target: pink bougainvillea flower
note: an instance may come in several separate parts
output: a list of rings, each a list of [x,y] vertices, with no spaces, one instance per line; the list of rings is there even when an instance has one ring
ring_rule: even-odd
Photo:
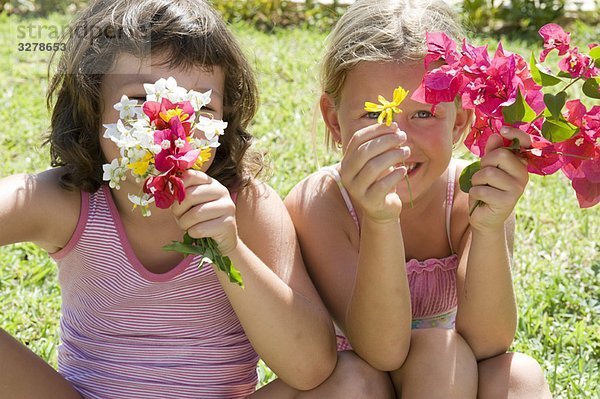
[[[562,164],[556,148],[555,144],[540,136],[531,135],[532,147],[521,151],[521,155],[527,160],[527,168],[528,172],[540,175],[549,175],[554,173],[560,169]]]
[[[485,154],[485,147],[490,136],[499,132],[499,131],[502,126],[502,120],[490,117],[482,113],[475,107],[475,119],[470,131],[469,132],[464,141],[464,145],[474,154],[480,157]]]
[[[511,105],[517,99],[517,89],[521,83],[516,74],[516,58],[512,55],[507,57],[503,56],[494,57],[485,74],[474,79],[466,85],[462,97],[464,107],[472,109],[478,108],[483,114],[494,117],[502,117],[502,112],[501,107]]]
[[[580,208],[588,208],[592,207],[596,205],[600,202],[600,183],[594,183],[589,181],[585,178],[574,178],[572,181],[572,186],[576,193],[578,201]]]
[[[487,46],[476,47],[471,45],[464,40],[463,41],[459,63],[465,73],[470,74],[474,74],[478,76],[485,73],[485,72],[491,63],[491,60],[487,50]]]
[[[587,114],[587,110],[584,104],[578,99],[576,100],[570,100],[565,103],[566,112],[564,115],[567,120],[574,125],[580,128],[582,127],[582,123],[583,117]]]
[[[560,56],[564,55],[568,51],[570,44],[570,33],[566,33],[559,25],[553,23],[549,23],[540,28],[538,32],[544,40],[544,48],[540,55],[540,62],[544,62],[547,56],[552,50],[557,49]]]
[[[185,152],[177,153],[168,153],[167,151],[163,151],[156,155],[155,162],[156,169],[160,171],[169,170],[173,168],[179,171],[181,171],[192,168],[194,166],[201,151],[200,149],[196,149]]]
[[[157,176],[150,176],[145,182],[143,189],[145,193],[154,197],[156,206],[162,209],[166,209],[170,207],[176,199],[180,203],[185,199],[185,188],[182,179],[171,171],[165,173]]]
[[[448,65],[444,65],[439,68],[436,68],[426,75],[421,84],[415,91],[411,97],[414,101],[436,105],[442,102],[450,102],[454,101],[463,85],[463,77],[456,69]]]
[[[574,78],[583,76],[587,73],[588,74],[592,73],[590,66],[592,65],[592,60],[589,56],[579,53],[578,49],[579,48],[575,47],[568,50],[566,54],[559,63],[560,70],[568,73]]]
[[[513,151],[527,161],[527,168],[530,173],[548,175],[561,169],[571,180],[581,207],[588,207],[597,204],[600,198],[600,107],[596,106],[589,112],[579,100],[567,102],[564,107],[565,89],[575,81],[569,83],[555,96],[544,96],[543,88],[553,86],[560,82],[564,76],[556,78],[548,77],[553,74],[539,65],[533,72],[529,62],[519,55],[505,51],[500,42],[493,58],[489,55],[486,46],[476,47],[464,41],[459,51],[450,38],[442,33],[427,34],[427,54],[425,58],[426,72],[420,85],[412,95],[412,99],[434,106],[441,102],[452,101],[456,96],[460,96],[463,108],[474,110],[474,121],[463,143],[471,152],[480,157],[485,156],[485,147],[490,136],[498,133],[502,126],[509,124],[522,130],[530,136],[532,143],[530,148],[520,148],[509,140],[504,139],[504,147]],[[551,51],[556,50],[561,59],[559,65],[560,70],[569,74],[572,79],[586,80],[600,75],[600,68],[596,67],[594,59],[596,50],[590,55],[580,53],[577,47],[570,48],[570,35],[556,24],[547,24],[538,31],[544,40],[544,48],[539,59],[543,62]],[[571,130],[564,124],[565,120],[578,128],[574,136],[555,144],[541,135],[555,132],[566,135]],[[584,85],[584,94],[594,97],[590,91],[595,87],[595,81]],[[430,70],[431,64],[439,60],[445,61],[446,65]],[[598,44],[592,44],[589,49],[597,48]]]
[[[154,143],[160,145],[162,149],[159,153],[155,155],[155,167],[160,172],[165,172],[171,169],[176,161],[178,159],[190,152],[192,148],[187,138],[188,134],[185,128],[185,124],[181,122],[178,118],[172,118],[168,123],[168,128],[161,130],[154,131]],[[196,157],[199,153],[199,151],[195,151]]]
[[[600,182],[600,144],[598,140],[600,137],[600,107],[595,106],[588,112],[580,100],[571,100],[566,103],[567,112],[565,115],[568,121],[579,128],[578,133],[569,139],[557,144],[557,148],[561,154],[562,166],[562,171],[569,179],[580,178],[584,177],[596,183]]]
[[[431,33],[427,32],[426,35],[427,50],[428,50],[424,60],[425,70],[429,69],[430,64],[440,59],[444,60],[446,64],[454,64],[458,59],[458,54],[456,51],[456,43],[443,32],[437,32]]]

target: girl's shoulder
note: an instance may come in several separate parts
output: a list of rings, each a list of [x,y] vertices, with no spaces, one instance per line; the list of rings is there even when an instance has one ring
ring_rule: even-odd
[[[62,168],[55,168],[35,174],[23,174],[13,175],[0,180],[0,222],[4,228],[0,230],[0,245],[12,243],[29,241],[37,244],[50,253],[58,251],[68,242],[76,227],[78,221],[81,205],[81,193],[79,189],[70,190],[63,188],[60,183],[60,178],[63,172]]]
[[[337,230],[353,242],[358,239],[358,230],[342,194],[342,190],[338,181],[339,175],[331,166],[320,169],[300,181],[289,193],[285,199],[285,203],[290,212],[297,229],[304,229],[308,231],[326,234],[334,233],[330,229]]]

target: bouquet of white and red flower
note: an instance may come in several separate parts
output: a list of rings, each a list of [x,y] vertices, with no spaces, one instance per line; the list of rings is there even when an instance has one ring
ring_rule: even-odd
[[[128,171],[140,182],[144,182],[140,195],[128,194],[129,199],[133,204],[133,208],[140,207],[144,216],[150,216],[149,204],[154,202],[157,208],[168,209],[175,201],[182,202],[185,197],[185,189],[181,176],[184,171],[190,169],[199,170],[210,157],[212,149],[216,149],[219,145],[218,138],[224,133],[227,123],[216,119],[209,113],[203,112],[202,108],[210,102],[211,91],[202,93],[178,87],[176,80],[170,76],[167,80],[161,79],[153,84],[144,84],[147,100],[141,105],[124,95],[114,107],[120,114],[120,119],[114,124],[103,125],[107,128],[103,136],[115,142],[119,149],[121,158],[104,165],[104,180],[109,182],[111,188],[119,189],[121,181],[125,180]],[[193,239],[186,232],[182,242],[175,242],[162,248],[187,254],[198,254],[203,256],[200,267],[208,263],[213,263],[228,275],[231,282],[243,285],[239,271],[235,269],[229,258],[221,254],[215,241],[210,238]],[[195,135],[197,131],[202,133],[200,138]]]
[[[571,181],[581,208],[592,207],[600,201],[600,106],[595,105],[589,109],[578,99],[567,101],[566,89],[579,81],[583,81],[582,92],[591,99],[600,99],[600,46],[591,43],[588,54],[580,53],[578,47],[570,47],[570,34],[565,32],[558,24],[547,24],[538,31],[544,40],[544,50],[540,53],[539,64],[533,54],[528,64],[520,55],[506,52],[500,43],[493,57],[488,54],[487,46],[475,47],[464,41],[459,51],[455,42],[443,33],[427,33],[426,72],[419,88],[413,93],[412,99],[435,106],[441,102],[451,102],[459,95],[465,108],[474,110],[475,120],[464,144],[477,156],[483,156],[486,143],[491,135],[497,133],[504,124],[516,127],[529,134],[532,141],[532,148],[521,149],[519,143],[506,140],[505,146],[518,153],[527,160],[528,172],[547,176],[560,169]],[[465,168],[460,180],[461,189],[467,193],[471,186],[471,176],[481,167],[478,161]],[[554,72],[542,65],[548,54],[556,49],[561,57],[558,66],[559,71]],[[543,89],[561,84],[565,85],[556,93],[544,93]],[[429,70],[430,64],[439,60],[445,61],[443,66]]]

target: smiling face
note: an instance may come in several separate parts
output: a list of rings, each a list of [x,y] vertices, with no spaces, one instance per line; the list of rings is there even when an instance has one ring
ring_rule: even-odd
[[[171,68],[167,65],[162,65],[162,61],[157,63],[151,63],[151,59],[141,59],[127,53],[123,53],[118,56],[113,67],[105,76],[101,86],[101,94],[103,110],[102,115],[102,124],[109,124],[116,123],[119,118],[119,111],[115,110],[113,105],[119,102],[122,95],[126,95],[131,99],[137,99],[139,104],[145,101],[146,95],[143,84],[148,83],[152,84],[161,78],[174,77],[179,87],[183,87],[187,90],[194,90],[200,92],[212,91],[211,100],[202,111],[210,113],[217,119],[223,119],[224,73],[220,67],[214,67],[210,70],[199,68]],[[104,128],[100,128],[100,143],[103,154],[109,162],[120,156],[116,144],[109,139],[103,137]],[[209,160],[203,165],[202,170],[206,171],[210,166],[214,158],[214,150]]]
[[[323,112],[326,123],[335,141],[340,143],[344,152],[353,133],[376,122],[380,113],[364,111],[365,100],[376,103],[379,95],[391,100],[394,89],[400,86],[409,91],[407,98],[400,104],[401,113],[394,115],[394,122],[408,135],[406,144],[411,150],[411,155],[405,164],[408,168],[413,201],[422,196],[445,171],[452,156],[453,144],[459,139],[469,120],[469,113],[456,107],[455,103],[441,103],[436,108],[434,115],[431,111],[431,105],[417,102],[409,98],[421,82],[424,72],[422,63],[410,65],[394,63],[382,63],[364,62],[359,64],[347,74],[341,94],[336,105]],[[408,202],[409,198],[407,183],[403,180],[396,189],[403,201]]]

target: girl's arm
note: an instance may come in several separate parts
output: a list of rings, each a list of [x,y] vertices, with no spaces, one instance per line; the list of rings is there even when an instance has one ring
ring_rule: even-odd
[[[470,218],[470,226],[462,240],[459,253],[463,254],[459,267],[457,283],[458,295],[458,311],[456,325],[457,330],[467,340],[478,359],[488,358],[507,351],[513,341],[517,320],[517,312],[511,272],[511,261],[514,236],[514,207],[524,190],[528,180],[527,168],[523,160],[509,150],[503,148],[502,139],[498,136],[492,136],[486,147],[486,154],[481,160],[482,169],[473,176],[473,186],[469,194],[470,199],[469,204],[471,210],[477,199],[484,202],[474,210]],[[525,148],[530,142],[526,134],[516,129],[511,129],[502,133],[507,139],[518,138]]]
[[[50,253],[55,252],[63,247],[67,243],[75,229],[79,215],[80,203],[80,194],[78,190],[71,191],[61,188],[58,182],[62,170],[58,168],[49,170],[38,174],[25,174],[9,176],[0,180],[0,235],[0,245],[29,241],[37,244]]]
[[[230,282],[224,273],[217,271],[217,275],[247,335],[257,352],[280,378],[296,389],[307,390],[316,387],[330,375],[336,363],[336,348],[331,320],[307,274],[302,260],[291,220],[279,196],[267,185],[256,182],[240,191],[235,206],[231,200],[226,188],[202,173],[190,171],[185,181],[188,195],[183,203],[174,205],[173,209],[181,227],[193,237],[214,237],[224,255],[228,256],[243,277],[244,289]]]
[[[307,183],[296,189],[286,201],[298,230],[304,256],[313,278],[335,319],[346,334],[356,352],[375,368],[388,371],[398,369],[403,363],[408,352],[410,333],[411,311],[402,235],[399,218],[402,204],[395,190],[397,184],[404,177],[405,169],[393,167],[401,163],[409,154],[407,148],[400,148],[406,139],[395,123],[390,126],[374,124],[357,131],[347,143],[341,165],[341,178],[361,216],[361,233],[357,243],[352,243],[338,221],[345,216],[334,219],[331,215],[349,214],[339,194],[319,195],[322,191],[317,187],[309,187]]]
[[[336,184],[332,179],[321,174],[316,174],[303,181],[292,190],[285,201],[295,225],[305,261],[312,279],[337,324],[348,336],[356,352],[374,367],[383,370],[399,369],[406,357],[410,336],[410,297],[402,290],[406,275],[402,266],[404,260],[401,241],[399,226],[387,225],[368,227],[363,222],[361,238],[358,238],[357,229],[346,207]],[[370,247],[371,251],[363,249],[360,257],[357,249]],[[359,278],[364,284],[358,284]]]

